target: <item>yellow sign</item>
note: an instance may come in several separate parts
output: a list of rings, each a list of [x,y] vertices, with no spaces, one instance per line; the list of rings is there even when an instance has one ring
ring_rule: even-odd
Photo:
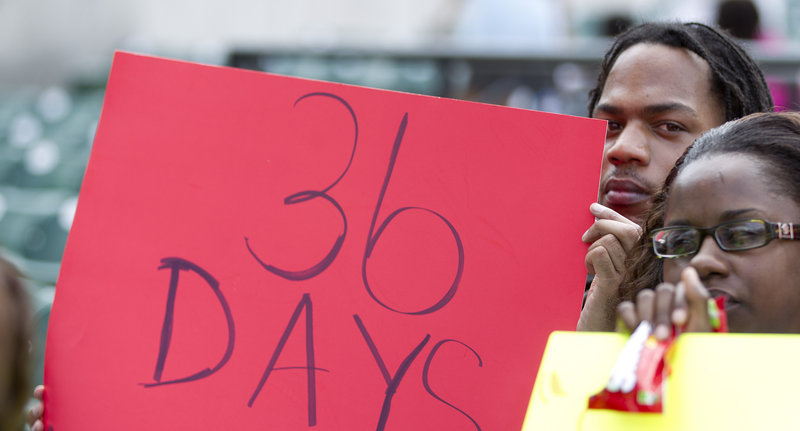
[[[583,431],[604,430],[796,430],[800,429],[800,420],[796,412],[800,402],[800,335],[751,334],[683,334],[676,343],[672,366],[672,374],[667,381],[663,413],[635,413],[587,409],[588,398],[605,387],[618,354],[629,337],[620,334],[596,333],[555,332],[550,336],[538,374],[522,431],[557,430]]]

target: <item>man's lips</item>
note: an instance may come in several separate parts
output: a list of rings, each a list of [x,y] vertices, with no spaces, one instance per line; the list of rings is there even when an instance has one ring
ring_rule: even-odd
[[[606,205],[619,206],[634,205],[649,200],[651,193],[643,187],[631,180],[619,179],[612,178],[607,181],[603,190]]]

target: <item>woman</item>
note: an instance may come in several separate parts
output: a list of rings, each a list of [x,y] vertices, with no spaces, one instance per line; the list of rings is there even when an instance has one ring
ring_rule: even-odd
[[[671,325],[685,325],[688,331],[710,331],[707,303],[708,297],[725,296],[730,332],[800,333],[800,168],[800,113],[767,113],[751,115],[713,129],[698,139],[677,162],[654,201],[645,225],[645,231],[633,253],[623,285],[625,300],[618,308],[618,315],[628,328],[635,328],[642,319],[653,323],[656,337],[664,339],[669,335]]]

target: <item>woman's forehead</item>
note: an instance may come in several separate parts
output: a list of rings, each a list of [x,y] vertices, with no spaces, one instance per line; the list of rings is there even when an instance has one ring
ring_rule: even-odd
[[[751,208],[757,210],[761,215],[786,221],[800,220],[800,207],[788,196],[781,196],[767,164],[756,157],[738,153],[727,153],[710,155],[690,162],[679,172],[672,185],[667,207],[666,220],[685,219],[695,219],[699,222],[709,223],[732,210]]]

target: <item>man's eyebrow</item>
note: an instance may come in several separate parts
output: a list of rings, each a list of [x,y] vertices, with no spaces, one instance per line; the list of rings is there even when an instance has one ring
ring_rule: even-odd
[[[597,111],[601,111],[614,115],[618,115],[622,113],[622,109],[616,106],[608,104],[599,104],[595,106],[595,109],[593,114],[597,112]]]
[[[668,112],[682,112],[692,116],[693,117],[699,117],[698,113],[694,109],[687,105],[680,103],[666,103],[662,104],[647,105],[643,110],[644,114],[649,115],[653,115],[662,114]],[[623,109],[615,105],[605,104],[598,104],[595,108],[595,113],[601,111],[613,115],[619,115],[623,113]]]
[[[667,112],[682,112],[689,115],[695,117],[699,116],[696,110],[687,105],[679,103],[668,103],[664,104],[649,105],[644,108],[644,113],[650,115],[661,114]]]

